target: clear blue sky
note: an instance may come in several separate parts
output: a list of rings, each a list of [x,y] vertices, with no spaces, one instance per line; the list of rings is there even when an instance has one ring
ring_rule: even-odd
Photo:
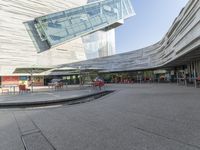
[[[133,7],[136,13],[136,15],[126,20],[125,21],[124,25],[121,26],[116,29],[116,52],[119,53],[125,52],[142,48],[155,43],[159,41],[165,34],[168,30],[172,24],[174,20],[178,15],[183,7],[187,4],[188,0],[131,0],[133,5]]]

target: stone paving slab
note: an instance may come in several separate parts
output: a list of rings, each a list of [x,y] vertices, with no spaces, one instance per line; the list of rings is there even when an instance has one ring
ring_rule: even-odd
[[[31,150],[55,150],[55,149],[48,141],[41,133],[42,132],[37,132],[33,133],[30,134],[26,135],[25,135],[22,137],[24,144],[26,148],[26,149]]]
[[[14,117],[12,113],[13,112],[8,112],[0,111],[0,149],[3,150],[24,150],[23,142],[21,140],[19,129],[16,122]]]
[[[113,85],[113,88],[118,89],[118,91],[106,96],[91,102],[74,105],[62,105],[58,107],[47,107],[24,109],[0,110],[0,119],[3,125],[0,125],[0,148],[8,150],[23,149],[23,143],[20,138],[20,133],[19,129],[23,128],[21,131],[25,132],[27,136],[23,139],[30,148],[39,150],[55,148],[57,150],[103,150],[187,150],[200,150],[200,106],[199,89],[185,87],[167,84],[141,84],[143,85],[136,84],[134,85]],[[12,114],[15,114],[17,120],[21,120],[18,128]],[[26,132],[30,129],[32,132]],[[10,131],[9,126],[13,129]]]

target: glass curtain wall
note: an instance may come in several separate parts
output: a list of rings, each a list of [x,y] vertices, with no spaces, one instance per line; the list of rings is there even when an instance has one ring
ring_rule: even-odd
[[[55,13],[40,17],[36,18],[34,22],[34,25],[41,40],[42,41],[46,41],[50,48],[56,45],[61,44],[64,42],[78,38],[82,36],[99,30],[109,26],[118,21],[122,19],[126,19],[134,14],[131,4],[130,0],[103,0],[105,1],[100,1],[91,3],[84,6],[79,7],[67,10],[61,12]]]
[[[99,57],[103,57],[115,54],[115,31],[113,28],[112,30],[106,31],[98,31],[94,33],[87,35],[83,37],[82,38],[84,45],[84,47],[87,59],[97,58]]]

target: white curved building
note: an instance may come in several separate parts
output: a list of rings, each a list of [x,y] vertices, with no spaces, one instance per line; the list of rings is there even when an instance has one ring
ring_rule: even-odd
[[[137,50],[125,53],[115,55],[102,58],[88,60],[77,63],[63,65],[59,67],[68,66],[74,66],[72,67],[81,66],[84,68],[102,68],[106,72],[134,71],[141,70],[152,70],[162,68],[171,68],[171,70],[176,70],[178,66],[181,70],[185,70],[186,73],[190,72],[194,76],[200,76],[200,0],[190,0],[185,7],[181,11],[178,17],[174,21],[168,32],[166,34],[160,41],[153,45]]]
[[[111,55],[115,53],[115,43],[114,30],[110,30],[121,24],[120,21],[133,15],[133,11],[131,6],[127,8],[127,10],[124,9],[125,5],[130,6],[130,0],[120,1],[122,0],[106,0],[87,3],[90,1],[84,0],[44,0],[40,1],[36,0],[21,0],[13,1],[1,0],[0,3],[0,76],[11,75],[15,69],[14,68],[36,66],[47,67],[84,60],[88,58],[92,58]],[[91,37],[95,37],[97,40],[91,40]],[[102,37],[107,38],[106,40],[101,40]],[[90,51],[92,47],[94,51]]]
[[[71,62],[79,60],[83,60],[86,59],[85,55],[84,50],[81,46],[83,41],[80,39],[74,40],[69,43],[49,50],[41,53],[38,53],[28,33],[24,24],[27,20],[32,20],[37,17],[51,13],[64,10],[67,8],[71,8],[86,4],[87,0],[78,0],[75,2],[68,2],[64,0],[44,0],[40,1],[36,0],[31,1],[27,0],[10,1],[6,1],[2,0],[0,3],[0,54],[1,52],[0,59],[0,75],[8,75],[12,73],[16,67],[24,67],[33,65],[48,66],[56,64]]]

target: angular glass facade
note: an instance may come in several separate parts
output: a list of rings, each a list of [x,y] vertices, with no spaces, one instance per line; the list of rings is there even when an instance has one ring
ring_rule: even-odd
[[[134,13],[130,0],[104,0],[102,1],[94,2],[83,6],[71,9],[66,10],[61,12],[55,13],[48,15],[36,18],[34,22],[34,25],[41,40],[41,41],[46,42],[49,46],[50,47],[60,44],[64,42],[72,40],[81,36],[86,35],[88,34],[110,26],[117,22],[117,21],[125,19],[133,15]]]
[[[111,30],[106,31],[104,30],[96,31],[96,32],[83,36],[82,37],[82,38],[84,49],[86,56],[87,59],[91,59],[96,58],[103,57],[111,55],[114,55],[116,51],[115,44],[115,29],[113,29]],[[88,3],[96,2],[102,0],[88,0]]]
[[[103,57],[115,54],[115,31],[113,28],[112,30],[106,31],[101,30],[88,35],[82,37],[83,42],[84,46],[85,54],[86,54],[86,58],[89,59],[101,57]]]

